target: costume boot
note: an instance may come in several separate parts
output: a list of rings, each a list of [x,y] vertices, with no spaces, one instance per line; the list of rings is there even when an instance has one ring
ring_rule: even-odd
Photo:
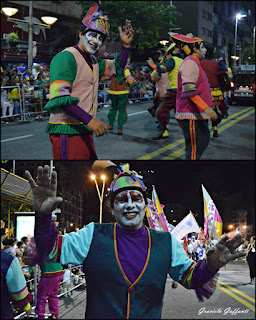
[[[152,140],[159,140],[168,139],[169,137],[168,130],[164,130],[160,135],[152,138]]]

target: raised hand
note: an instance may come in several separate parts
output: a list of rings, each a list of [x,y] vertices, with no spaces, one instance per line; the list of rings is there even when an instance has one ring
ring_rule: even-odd
[[[226,241],[228,240],[228,235],[224,236],[216,245],[209,249],[209,250],[206,255],[207,255],[207,265],[210,270],[210,271],[215,272],[220,268],[227,264],[229,262],[238,258],[245,256],[246,254],[245,252],[237,251],[235,251],[241,244],[245,242],[245,239],[241,238],[241,233],[237,233],[230,241]]]
[[[131,22],[130,20],[126,20],[125,24],[125,28],[124,33],[120,26],[118,27],[120,38],[123,43],[123,45],[129,47],[131,42],[132,42],[134,34],[134,31],[132,27]]]
[[[146,61],[150,66],[151,68],[154,64],[154,63],[153,59],[149,57]]]
[[[57,205],[64,200],[60,197],[56,197],[57,187],[57,175],[56,171],[53,171],[50,178],[50,169],[48,165],[45,165],[43,169],[42,165],[38,167],[37,172],[37,185],[28,170],[25,171],[25,175],[29,182],[32,190],[33,196],[34,208],[37,213],[42,216],[51,215],[53,210],[56,209]]]

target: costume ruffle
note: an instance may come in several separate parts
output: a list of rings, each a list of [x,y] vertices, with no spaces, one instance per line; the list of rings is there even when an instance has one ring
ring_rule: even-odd
[[[201,93],[201,92],[194,90],[193,91],[185,92],[182,93],[180,97],[180,99],[187,99],[193,96],[200,95]]]
[[[209,299],[215,291],[216,290],[216,286],[218,278],[218,274],[215,274],[210,280],[201,287],[200,288],[196,288],[194,289],[195,291],[199,302],[203,302],[204,300],[204,298]]]
[[[76,125],[68,124],[56,124],[48,123],[48,124],[45,131],[47,133],[54,134],[73,135],[77,135],[77,134],[81,135],[88,134],[92,132],[86,125],[80,124]]]
[[[59,106],[68,105],[77,104],[79,101],[79,99],[75,97],[68,96],[64,96],[62,97],[58,97],[51,100],[45,105],[44,109],[51,113],[62,113],[63,111],[61,107]]]

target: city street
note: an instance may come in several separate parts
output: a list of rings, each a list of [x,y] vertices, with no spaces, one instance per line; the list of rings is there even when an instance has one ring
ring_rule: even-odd
[[[162,315],[162,319],[255,319],[255,285],[249,285],[250,280],[247,262],[232,262],[227,265],[226,269],[222,268],[219,273],[219,281],[216,290],[210,299],[199,304],[194,290],[188,290],[179,285],[176,289],[172,289],[172,280],[168,276],[166,287]],[[84,319],[86,303],[86,287],[82,286],[75,290],[70,297],[61,297],[59,301],[60,313],[60,319]]]
[[[113,131],[102,137],[95,138],[96,151],[99,159],[109,159],[116,160],[120,159],[133,160],[137,159],[150,160],[167,160],[184,159],[185,155],[185,143],[182,132],[177,122],[174,118],[174,110],[171,111],[171,118],[169,122],[169,138],[164,140],[157,141],[153,141],[152,137],[158,135],[156,119],[151,116],[147,110],[152,104],[152,102],[141,102],[127,105],[128,120],[123,128],[123,136],[117,135],[117,123],[115,123]],[[223,120],[219,126],[219,138],[213,138],[211,128],[211,140],[201,160],[255,160],[255,106],[242,106],[234,105],[229,108],[229,117]],[[30,122],[22,124],[12,123],[2,124],[1,129],[1,155],[2,159],[12,159],[23,160],[38,159],[42,160],[47,159],[52,159],[51,144],[49,140],[48,135],[44,132],[48,122],[49,117],[44,115],[44,121],[36,122],[33,117],[29,118]],[[103,107],[98,110],[97,117],[103,121],[108,125],[108,117],[109,107]]]

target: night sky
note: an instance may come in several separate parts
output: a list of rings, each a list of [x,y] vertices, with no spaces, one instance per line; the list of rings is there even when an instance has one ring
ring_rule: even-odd
[[[255,161],[160,161],[124,160],[120,161],[112,160],[117,165],[128,162],[130,165],[130,170],[136,171],[143,176],[145,184],[147,188],[149,198],[151,199],[152,185],[155,185],[160,202],[166,206],[164,210],[169,222],[175,225],[180,221],[188,214],[190,210],[194,213],[199,226],[203,227],[204,210],[201,184],[203,184],[214,202],[221,216],[223,223],[224,232],[226,232],[225,228],[232,222],[232,217],[240,208],[248,211],[247,224],[253,224],[255,229]],[[89,175],[93,161],[54,161],[54,165],[58,173],[62,178],[59,179],[65,186],[69,190],[72,185],[78,186],[86,193],[84,210],[86,215],[90,213],[93,216],[98,216],[99,205],[99,201],[94,183],[89,177]],[[49,161],[16,161],[16,174],[23,176],[26,168],[34,167],[34,174],[38,164],[42,165],[47,164],[49,165]],[[108,187],[113,177],[109,171],[108,173],[106,188]],[[11,162],[1,166],[9,170],[8,165],[11,166]],[[175,218],[176,224],[172,222]],[[105,222],[109,222],[106,218]]]

